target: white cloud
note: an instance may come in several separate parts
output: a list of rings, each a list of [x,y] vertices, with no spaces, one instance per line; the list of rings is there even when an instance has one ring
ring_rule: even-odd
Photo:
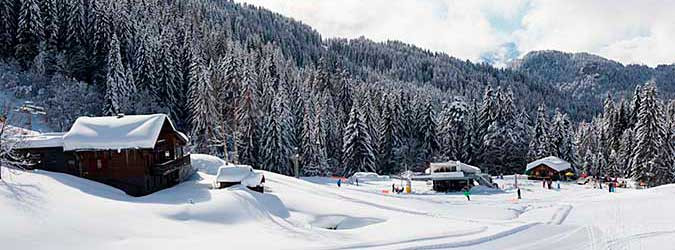
[[[675,63],[675,16],[672,12],[675,8],[675,1],[630,1],[608,0],[595,1],[575,0],[554,1],[548,0],[527,0],[511,1],[489,0],[468,1],[460,0],[371,0],[367,1],[353,0],[238,0],[270,9],[308,24],[315,28],[325,37],[337,37],[352,38],[363,36],[377,41],[398,40],[436,51],[442,51],[462,59],[478,60],[486,53],[499,53],[505,43],[514,43],[520,52],[545,49],[554,49],[572,52],[586,52],[595,53],[625,63],[642,63],[650,65]]]

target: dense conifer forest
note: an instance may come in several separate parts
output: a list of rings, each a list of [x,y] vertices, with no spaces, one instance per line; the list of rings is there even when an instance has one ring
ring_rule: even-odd
[[[236,162],[288,175],[293,174],[292,155],[299,155],[302,175],[348,175],[358,171],[372,171],[384,174],[396,174],[406,170],[422,170],[426,161],[457,160],[478,166],[490,174],[522,173],[528,161],[551,155],[570,161],[580,170],[593,175],[629,177],[654,185],[675,182],[675,102],[675,65],[661,65],[654,68],[641,65],[626,65],[586,53],[573,54],[554,51],[531,52],[505,69],[459,59],[446,54],[429,51],[395,41],[375,42],[365,39],[325,39],[309,26],[264,9],[221,0],[0,0],[0,88],[22,98],[34,100],[47,109],[49,126],[63,132],[80,116],[127,114],[166,113],[191,137],[193,152],[212,153]]]

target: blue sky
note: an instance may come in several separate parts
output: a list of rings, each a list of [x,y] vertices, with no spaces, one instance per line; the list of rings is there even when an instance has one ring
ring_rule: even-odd
[[[366,0],[238,0],[267,8],[308,24],[316,29],[325,37],[339,37],[352,38],[364,36],[377,41],[398,40],[432,50],[445,52],[455,57],[477,61],[486,61],[501,66],[512,59],[534,50],[552,49],[570,52],[591,52],[627,64],[634,63],[651,65],[675,63],[675,1],[657,0],[630,1],[624,0],[515,0],[511,1],[497,0]]]

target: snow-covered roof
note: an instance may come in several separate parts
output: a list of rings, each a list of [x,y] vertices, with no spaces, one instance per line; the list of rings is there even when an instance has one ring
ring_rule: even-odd
[[[245,165],[227,165],[219,168],[216,177],[216,182],[240,182],[248,177],[253,174],[253,170],[251,166]]]
[[[262,183],[263,174],[261,173],[254,173],[256,172],[252,173],[247,177],[245,178],[241,181],[241,184],[246,186],[249,187],[256,187],[261,185]]]
[[[150,115],[132,115],[97,117],[81,117],[76,120],[69,131],[64,136],[63,145],[64,151],[83,150],[107,150],[135,148],[154,148],[165,121],[169,123],[172,130],[186,141],[188,140],[185,135],[177,131],[167,115],[163,114],[154,114]]]
[[[431,162],[430,167],[428,172],[431,173],[442,171],[448,172],[461,171],[465,173],[480,174],[481,172],[480,168],[460,162],[461,161],[447,161],[449,162],[436,163],[432,163]]]
[[[570,163],[559,158],[554,156],[549,156],[532,162],[527,164],[526,171],[528,171],[542,164],[547,166],[559,172],[567,169],[571,169],[571,165]]]
[[[41,134],[21,137],[16,147],[20,149],[38,148],[42,148],[63,147],[63,137],[65,133],[43,133]]]

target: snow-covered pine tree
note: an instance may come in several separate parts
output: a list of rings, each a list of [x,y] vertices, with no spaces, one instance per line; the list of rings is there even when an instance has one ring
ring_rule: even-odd
[[[375,157],[372,150],[371,137],[368,132],[368,129],[360,110],[360,106],[355,104],[352,108],[349,121],[345,130],[344,141],[344,151],[343,165],[344,169],[343,174],[345,176],[349,176],[356,172],[375,172]]]
[[[418,151],[417,158],[418,156],[417,162],[422,163],[428,161],[432,161],[433,158],[438,151],[439,147],[439,144],[437,136],[437,125],[435,111],[431,102],[427,97],[427,100],[419,114],[417,121],[419,121],[417,133],[418,131],[417,138],[418,145],[417,147]]]
[[[174,110],[174,114],[177,118],[176,124],[179,129],[183,129],[185,131],[190,131],[189,122],[189,116],[190,112],[187,107],[187,103],[189,98],[188,94],[190,86],[190,78],[191,80],[190,72],[194,70],[190,69],[195,65],[193,62],[193,50],[191,42],[191,37],[189,32],[184,30],[182,36],[178,42],[178,56],[175,58],[177,67],[177,77],[176,82],[177,92],[175,93],[176,97],[176,106]],[[239,91],[238,87],[235,91]]]
[[[450,160],[457,160],[465,162],[466,160],[466,156],[464,148],[465,138],[467,136],[466,119],[468,111],[464,102],[458,101],[454,101],[447,106],[445,113],[445,117],[439,125],[440,135],[439,140],[443,141],[440,147],[443,154]]]
[[[149,35],[143,35],[142,34],[134,57],[134,80],[139,89],[150,90],[154,86],[157,79],[157,68],[155,63],[153,51],[155,51],[155,44],[154,37]],[[190,54],[187,56],[191,56],[195,53],[192,51],[185,51]],[[190,62],[194,65],[194,62]]]
[[[340,134],[339,123],[338,119],[336,115],[336,110],[334,100],[328,88],[324,88],[320,93],[320,98],[323,108],[323,114],[322,116],[324,119],[321,124],[326,134],[326,148],[330,166],[332,171],[335,173],[340,173],[340,163],[343,156],[343,139],[342,134]]]
[[[17,59],[25,65],[26,65],[39,53],[39,45],[41,41],[44,41],[44,28],[40,10],[38,0],[22,0],[20,3],[20,10],[18,18],[18,25],[16,33],[16,38],[17,44],[15,50],[15,55]]]
[[[191,68],[194,70],[190,73],[191,77],[188,105],[190,109],[190,117],[192,141],[194,152],[215,154],[217,148],[211,147],[220,137],[218,134],[217,126],[218,114],[216,108],[216,101],[214,97],[214,92],[212,84],[210,81],[210,69],[199,60],[194,60],[195,65]]]
[[[336,69],[337,73],[334,77],[333,81],[335,82],[334,87],[338,88],[337,91],[337,99],[339,107],[338,106],[340,120],[340,127],[344,127],[348,121],[349,113],[353,104],[352,85],[350,81],[350,76],[348,72],[343,67],[339,60]]]
[[[489,84],[485,90],[485,91],[481,105],[477,115],[477,123],[475,128],[474,136],[475,136],[472,140],[473,145],[472,147],[474,151],[473,153],[474,157],[474,162],[482,162],[484,157],[488,156],[484,152],[486,149],[485,140],[489,127],[492,126],[496,116],[499,111],[497,105],[497,100],[495,92]]]
[[[641,108],[642,101],[641,92],[641,86],[639,85],[637,86],[636,86],[633,94],[633,98],[631,103],[629,119],[628,120],[630,129],[631,128],[635,128],[636,125],[638,120],[639,112]]]
[[[415,108],[413,103],[412,103],[410,94],[402,91],[399,97],[398,102],[401,112],[401,128],[399,129],[401,136],[401,152],[403,159],[404,170],[411,170],[415,166],[416,160],[416,152],[417,138],[416,134],[417,128]]]
[[[324,119],[321,103],[317,95],[312,95],[306,104],[303,122],[303,134],[301,143],[302,153],[302,171],[304,176],[323,176],[328,174],[329,165],[328,164],[328,157],[326,151],[326,134],[322,123]]]
[[[654,186],[669,183],[664,180],[671,176],[666,176],[670,171],[671,166],[666,166],[662,154],[665,136],[663,125],[665,121],[662,111],[656,96],[656,88],[651,84],[647,84],[640,92],[640,96],[642,100],[639,106],[638,119],[636,125],[636,140],[631,167],[632,176],[635,180],[644,182],[650,186]]]
[[[394,174],[401,171],[400,162],[401,158],[400,151],[400,145],[401,143],[399,127],[400,129],[400,119],[395,109],[391,103],[391,98],[385,99],[384,110],[380,121],[378,135],[379,133],[379,142],[378,151],[379,155],[378,160],[378,172],[381,174]]]
[[[618,157],[617,166],[620,170],[620,177],[628,177],[632,176],[631,164],[633,152],[635,145],[635,140],[634,138],[635,134],[633,130],[629,128],[625,130],[622,136],[618,153]]]
[[[108,54],[108,61],[107,59],[108,68],[106,76],[106,89],[104,99],[104,109],[103,113],[107,115],[114,115],[131,111],[126,109],[130,100],[132,93],[135,89],[132,80],[127,79],[127,74],[124,65],[122,64],[119,47],[119,41],[116,35],[114,35],[110,43],[110,50]]]
[[[288,98],[284,91],[279,91],[275,96],[270,109],[271,113],[265,117],[265,123],[263,129],[261,151],[261,168],[270,171],[286,175],[294,175],[290,159],[292,151],[288,123],[289,116],[287,106],[284,100]]]
[[[151,88],[156,100],[166,105],[171,117],[175,118],[179,117],[177,105],[177,100],[176,96],[178,89],[177,79],[178,67],[174,59],[175,59],[174,54],[177,49],[173,37],[170,35],[168,30],[165,30],[164,34],[161,35],[159,44],[156,48],[155,55],[157,68],[156,69],[155,79]],[[214,72],[220,72],[220,69],[216,68]]]
[[[549,122],[546,113],[546,108],[543,104],[539,106],[535,123],[535,125],[532,132],[531,139],[529,144],[528,157],[530,161],[536,160],[554,154],[554,147],[551,141],[550,130]]]
[[[241,71],[242,81],[241,98],[237,107],[236,113],[237,117],[237,132],[236,139],[238,155],[238,161],[245,164],[255,165],[258,158],[259,140],[258,121],[260,112],[258,109],[256,100],[257,96],[255,86],[255,77],[249,60],[246,60],[242,65]]]
[[[576,158],[572,133],[571,123],[567,115],[562,113],[557,109],[553,119],[551,131],[553,145],[555,148],[555,154],[556,156],[569,162],[576,162]]]
[[[519,172],[526,161],[527,146],[524,136],[526,133],[526,129],[519,125],[520,121],[514,120],[515,116],[515,109],[510,92],[505,93],[498,89],[496,96],[498,111],[492,123],[488,128],[484,137],[484,144],[482,152],[483,154],[481,164],[485,172],[492,173],[505,173],[509,174]]]

